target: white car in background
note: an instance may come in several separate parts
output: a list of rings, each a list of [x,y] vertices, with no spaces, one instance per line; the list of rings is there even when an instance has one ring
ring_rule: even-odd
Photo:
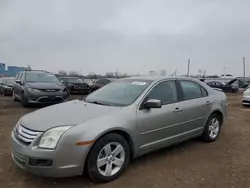
[[[247,88],[243,94],[243,101],[242,102],[244,106],[250,106],[250,89],[248,86],[248,90]]]

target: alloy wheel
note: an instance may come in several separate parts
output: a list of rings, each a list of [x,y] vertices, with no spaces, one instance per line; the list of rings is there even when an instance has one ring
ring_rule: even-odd
[[[210,122],[209,127],[209,136],[211,139],[215,139],[218,135],[220,127],[220,123],[218,119],[217,118],[213,118]]]
[[[125,150],[123,146],[120,143],[116,142],[113,142],[109,143],[102,148],[97,158],[97,166],[99,173],[106,177],[108,176],[112,176],[119,172],[123,165],[125,161]]]

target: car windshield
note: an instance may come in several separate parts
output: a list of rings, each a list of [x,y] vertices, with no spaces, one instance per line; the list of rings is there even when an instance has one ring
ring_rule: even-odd
[[[13,85],[14,81],[14,79],[5,79],[5,81],[4,81],[6,85]]]
[[[53,74],[47,73],[27,73],[26,76],[26,78],[25,78],[27,82],[49,82],[58,83],[59,81]]]
[[[148,86],[148,85],[152,82],[143,80],[144,81],[138,80],[123,80],[119,81],[113,82],[102,88],[89,95],[85,100],[86,100],[86,102],[99,104],[111,106],[127,106],[133,103],[142,93]]]
[[[83,81],[81,79],[77,78],[65,78],[67,79],[63,79],[63,81],[66,81],[70,83],[75,83],[75,84],[79,83],[83,83]]]

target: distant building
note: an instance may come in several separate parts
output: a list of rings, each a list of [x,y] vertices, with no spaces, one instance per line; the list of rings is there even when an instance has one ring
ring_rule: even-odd
[[[15,75],[21,71],[23,71],[27,69],[26,67],[11,66],[7,66],[6,68],[6,64],[2,63],[0,63],[0,75],[3,76],[17,76]]]

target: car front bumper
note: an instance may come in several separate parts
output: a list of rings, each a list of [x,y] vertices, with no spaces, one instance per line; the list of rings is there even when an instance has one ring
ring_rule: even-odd
[[[69,95],[69,93],[58,92],[54,92],[48,93],[50,92],[45,92],[33,93],[29,92],[26,96],[26,99],[27,97],[29,103],[38,104],[51,104],[63,102],[68,101]]]
[[[250,107],[250,95],[248,96],[243,96],[242,104],[245,105],[249,105]]]
[[[71,91],[71,93],[89,93],[90,92],[90,88],[72,88]]]
[[[37,175],[43,177],[70,177],[74,176],[81,175],[83,171],[85,159],[86,159],[88,147],[86,146],[81,146],[81,147],[73,145],[70,147],[66,146],[62,147],[63,146],[58,146],[55,150],[43,149],[33,145],[32,143],[28,146],[24,144],[16,138],[14,131],[12,131],[11,136],[11,155],[13,160],[18,166],[26,171]]]

